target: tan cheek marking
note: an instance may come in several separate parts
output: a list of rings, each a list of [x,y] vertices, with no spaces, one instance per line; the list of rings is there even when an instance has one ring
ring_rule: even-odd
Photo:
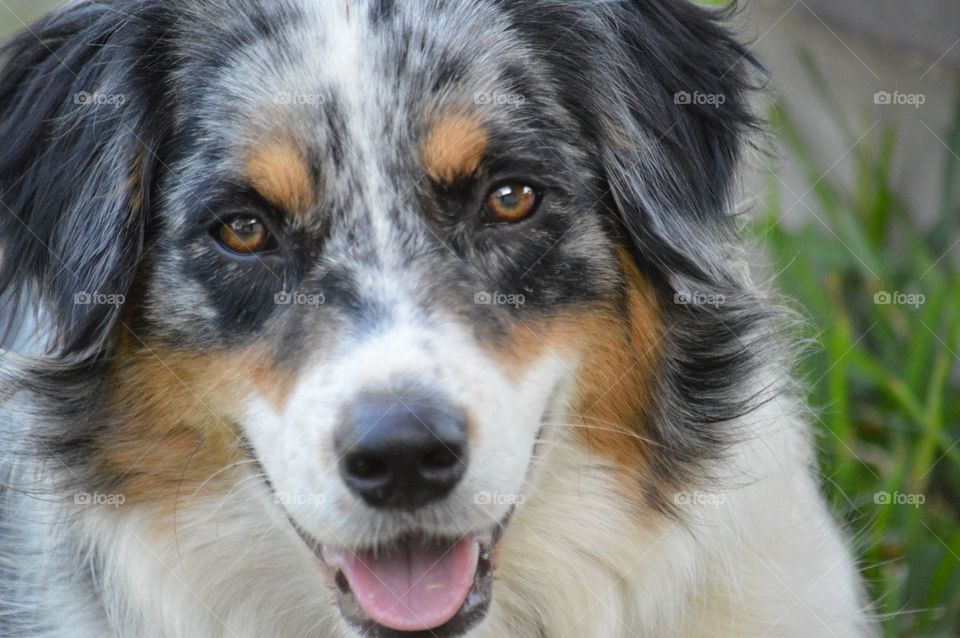
[[[594,453],[612,461],[617,467],[624,496],[634,502],[641,502],[645,496],[638,492],[653,480],[649,465],[650,455],[654,453],[645,434],[652,403],[660,352],[659,344],[664,328],[653,289],[637,269],[625,251],[618,251],[620,267],[627,284],[625,309],[601,306],[582,309],[537,325],[518,325],[507,342],[494,349],[494,353],[512,379],[518,380],[536,360],[548,354],[573,355],[580,358],[572,418],[575,436]]]
[[[300,151],[292,143],[280,142],[272,142],[264,146],[256,149],[248,156],[245,175],[250,184],[270,203],[293,214],[302,214],[308,211],[314,199],[314,194],[309,169]]]
[[[626,312],[594,325],[578,380],[578,417],[582,426],[575,431],[581,441],[596,453],[615,462],[625,480],[620,484],[631,498],[638,498],[637,490],[651,480],[648,463],[651,454],[655,454],[646,435],[648,421],[650,417],[660,357],[660,343],[664,329],[658,305],[652,288],[627,255],[620,251],[620,264],[627,283]]]
[[[421,148],[421,159],[426,172],[433,180],[448,183],[454,182],[457,178],[469,176],[477,170],[489,144],[489,136],[486,128],[476,116],[465,114],[450,115],[436,122],[431,128]]]
[[[105,475],[115,477],[118,491],[124,495],[126,503],[151,502],[159,504],[163,513],[172,514],[177,502],[227,491],[236,481],[238,473],[222,471],[245,457],[231,416],[251,389],[251,370],[263,359],[257,351],[195,353],[143,345],[129,335],[123,339],[113,365],[113,380],[109,404],[118,418],[117,423],[97,440],[98,453],[94,461]]]

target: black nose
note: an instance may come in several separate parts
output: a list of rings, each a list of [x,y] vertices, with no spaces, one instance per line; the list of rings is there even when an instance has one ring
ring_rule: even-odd
[[[371,394],[357,398],[344,413],[344,421],[335,434],[335,449],[340,458],[339,470],[347,486],[370,505],[376,507],[413,510],[446,496],[459,482],[465,473],[467,462],[467,427],[465,414],[441,398],[409,394]]]

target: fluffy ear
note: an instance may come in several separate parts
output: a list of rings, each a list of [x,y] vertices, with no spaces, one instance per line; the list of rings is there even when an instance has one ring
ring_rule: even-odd
[[[149,51],[148,19],[134,2],[79,2],[45,18],[0,49],[0,212],[0,292],[13,299],[33,285],[40,292],[42,305],[55,324],[54,351],[61,355],[99,352],[108,344],[122,312],[142,251],[155,153],[160,131],[149,115],[155,108],[156,77],[146,70],[156,68],[157,54]]]
[[[565,101],[594,140],[614,206],[639,255],[663,273],[682,276],[707,285],[722,285],[725,270],[724,245],[732,228],[729,212],[731,192],[745,132],[756,125],[747,101],[759,69],[754,59],[720,24],[728,15],[704,9],[687,0],[619,0],[595,3],[557,3],[547,0],[525,18],[543,34],[546,63],[561,67],[557,76],[576,79],[562,88]]]
[[[613,62],[605,68],[607,86],[616,88],[595,96],[601,116],[597,122],[604,171],[623,223],[642,254],[658,256],[666,272],[679,273],[708,284],[721,285],[725,277],[725,235],[731,230],[730,199],[746,131],[756,125],[747,102],[756,65],[750,54],[717,23],[723,16],[686,1],[635,0],[617,5],[610,11],[606,58]]]

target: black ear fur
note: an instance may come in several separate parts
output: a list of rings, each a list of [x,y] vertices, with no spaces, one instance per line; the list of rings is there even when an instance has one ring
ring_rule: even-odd
[[[570,80],[559,86],[565,102],[595,144],[614,207],[638,254],[662,273],[720,287],[727,278],[723,246],[732,228],[729,213],[731,194],[745,132],[758,127],[747,101],[762,73],[754,57],[721,26],[728,13],[704,9],[687,0],[626,0],[583,4],[547,1],[508,4],[544,53],[544,62],[556,68],[556,76]]]
[[[34,283],[55,326],[53,351],[61,355],[99,352],[108,345],[124,308],[121,302],[130,289],[141,253],[160,128],[152,115],[158,108],[156,68],[159,52],[151,51],[150,21],[143,7],[153,3],[119,1],[110,3],[78,3],[48,16],[0,48],[0,138],[3,142],[0,158],[0,292],[13,299]]]
[[[757,125],[748,102],[758,67],[752,55],[718,23],[727,14],[711,12],[687,1],[636,0],[618,5],[610,15],[612,62],[606,69],[611,86],[623,87],[621,91],[593,97],[598,103],[598,130],[607,180],[623,221],[642,254],[655,255],[666,272],[678,273],[707,284],[721,285],[726,276],[724,242],[732,228],[730,212],[731,196],[746,132]]]

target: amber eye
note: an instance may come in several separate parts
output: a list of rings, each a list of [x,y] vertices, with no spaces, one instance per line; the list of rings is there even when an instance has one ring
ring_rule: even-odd
[[[265,225],[258,217],[246,215],[240,215],[226,218],[216,231],[216,236],[222,245],[234,252],[242,254],[261,252],[270,248],[271,240],[270,234]]]
[[[505,183],[496,187],[491,191],[486,200],[486,207],[493,221],[511,223],[520,221],[530,216],[537,208],[539,201],[539,195],[534,187],[520,183]]]

